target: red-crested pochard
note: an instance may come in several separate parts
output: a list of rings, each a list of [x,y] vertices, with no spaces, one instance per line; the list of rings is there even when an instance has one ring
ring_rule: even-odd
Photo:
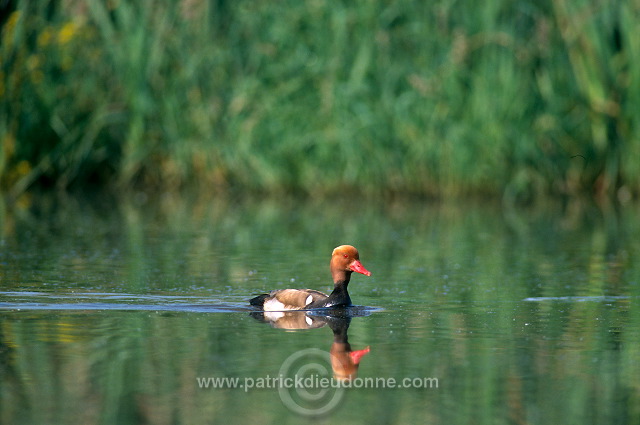
[[[274,290],[267,294],[258,295],[250,300],[251,305],[261,307],[265,311],[302,310],[329,307],[346,307],[351,305],[351,300],[348,293],[347,288],[352,272],[357,272],[370,277],[371,273],[360,263],[359,254],[356,248],[350,245],[341,245],[333,250],[330,267],[334,283],[334,289],[329,296],[319,291],[308,289],[290,289]]]

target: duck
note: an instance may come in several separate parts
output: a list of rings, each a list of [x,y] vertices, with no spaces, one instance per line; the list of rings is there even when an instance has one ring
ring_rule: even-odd
[[[330,268],[334,284],[334,288],[331,294],[327,295],[319,291],[311,289],[288,289],[274,290],[268,293],[261,294],[249,300],[250,305],[261,308],[265,311],[305,310],[331,307],[338,308],[351,306],[352,303],[347,289],[352,273],[356,272],[371,277],[371,273],[360,262],[358,249],[351,245],[340,245],[333,250],[330,263]]]

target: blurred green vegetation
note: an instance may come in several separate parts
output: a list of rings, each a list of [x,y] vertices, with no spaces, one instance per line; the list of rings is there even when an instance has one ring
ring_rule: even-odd
[[[640,3],[636,0],[450,1],[314,1],[180,0],[133,1],[65,0],[35,2],[15,0],[3,4],[0,50],[0,177],[3,188],[17,196],[32,187],[141,187],[170,190],[193,186],[210,191],[233,189],[267,192],[327,193],[357,191],[369,194],[404,193],[441,197],[498,196],[519,200],[554,194],[591,194],[629,199],[640,190],[640,130],[636,116],[640,106]]]

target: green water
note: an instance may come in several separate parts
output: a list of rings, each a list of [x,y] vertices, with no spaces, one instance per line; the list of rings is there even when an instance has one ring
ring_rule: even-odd
[[[350,423],[383,424],[607,424],[640,423],[640,265],[640,222],[636,206],[619,210],[572,204],[525,210],[506,210],[498,205],[442,205],[416,202],[374,203],[364,201],[306,202],[291,200],[242,202],[165,198],[151,201],[142,196],[129,200],[33,199],[29,205],[2,209],[0,255],[0,424],[195,424]],[[350,287],[351,298],[359,307],[345,317],[312,314],[296,318],[298,324],[313,323],[313,329],[288,331],[256,319],[246,304],[250,295],[271,289],[301,286],[330,291],[328,264],[332,248],[345,242],[355,245],[372,276],[353,275]],[[353,351],[370,347],[351,383],[363,388],[280,388],[268,379],[304,370],[329,379],[333,373],[327,354],[347,337]],[[243,388],[203,388],[206,378],[236,378]]]

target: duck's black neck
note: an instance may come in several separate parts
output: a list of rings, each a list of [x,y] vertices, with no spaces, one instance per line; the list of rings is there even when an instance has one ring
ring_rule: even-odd
[[[352,305],[350,297],[348,293],[348,285],[350,278],[351,273],[347,273],[343,280],[334,281],[334,289],[329,296],[326,301],[326,306],[348,306]]]

